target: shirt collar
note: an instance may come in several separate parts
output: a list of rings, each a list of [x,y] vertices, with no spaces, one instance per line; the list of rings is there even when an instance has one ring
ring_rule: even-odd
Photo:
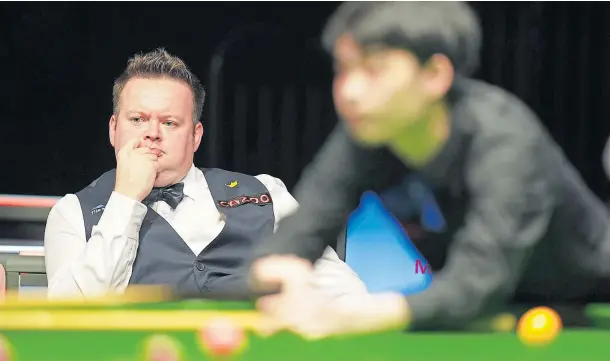
[[[208,185],[206,181],[202,171],[196,167],[193,164],[186,175],[181,181],[184,185],[184,195],[194,200],[201,199],[204,194],[208,189]]]

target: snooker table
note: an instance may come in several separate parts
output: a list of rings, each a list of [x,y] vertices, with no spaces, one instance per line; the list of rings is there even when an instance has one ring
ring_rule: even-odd
[[[162,292],[147,292],[145,297],[132,297],[138,293],[89,301],[63,301],[49,302],[34,298],[16,301],[9,297],[0,304],[0,349],[8,350],[7,354],[0,354],[0,361],[153,361],[204,360],[283,361],[400,361],[408,359],[437,361],[610,361],[610,305],[594,305],[587,312],[596,325],[592,328],[564,330],[552,344],[532,348],[521,343],[514,332],[472,331],[468,332],[391,332],[309,341],[291,333],[282,333],[264,337],[255,332],[264,319],[254,310],[251,302],[238,302],[172,299]],[[201,347],[201,331],[206,325],[219,319],[228,319],[245,331],[247,343],[240,353],[222,358],[212,355]],[[156,343],[172,350],[169,354],[153,356],[148,349]]]

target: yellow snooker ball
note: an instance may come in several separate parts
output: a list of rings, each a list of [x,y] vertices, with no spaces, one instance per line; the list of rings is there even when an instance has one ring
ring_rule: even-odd
[[[553,341],[562,329],[562,322],[558,313],[552,309],[547,307],[537,307],[528,311],[521,317],[517,326],[517,335],[521,341],[529,345],[544,345]]]

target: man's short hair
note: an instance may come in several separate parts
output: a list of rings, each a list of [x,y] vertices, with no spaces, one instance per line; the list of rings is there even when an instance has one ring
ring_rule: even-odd
[[[204,88],[198,79],[189,69],[186,65],[183,60],[170,54],[162,48],[143,54],[138,54],[128,60],[127,66],[123,73],[115,80],[113,88],[113,110],[116,115],[119,111],[119,105],[120,95],[126,84],[131,78],[166,78],[181,81],[190,87],[193,94],[194,113],[193,114],[193,124],[199,123],[202,113],[206,94]]]
[[[458,74],[465,76],[472,74],[478,67],[481,42],[481,30],[477,17],[468,5],[463,2],[407,1],[373,2],[347,2],[341,5],[330,18],[323,33],[322,40],[324,47],[331,53],[337,39],[344,34],[350,34],[360,45],[379,44],[407,50],[415,55],[423,65],[433,54],[443,54],[449,58]]]

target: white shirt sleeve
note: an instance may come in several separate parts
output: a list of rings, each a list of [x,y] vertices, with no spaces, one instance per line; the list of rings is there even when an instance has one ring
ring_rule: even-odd
[[[327,247],[323,255],[314,265],[314,277],[313,284],[319,291],[333,298],[367,293],[366,287],[357,274],[344,262],[340,259],[335,251],[331,248]],[[281,221],[281,220],[293,214],[298,208],[298,203],[295,199],[289,192],[283,182],[279,179],[265,174],[255,176],[260,181],[266,186],[271,196],[273,203],[275,218],[275,229]]]
[[[268,190],[272,200],[275,219],[275,225],[274,230],[276,230],[281,220],[295,213],[299,206],[299,205],[295,198],[290,194],[282,180],[279,179],[266,174],[257,175],[256,177]]]
[[[123,292],[129,283],[138,245],[139,231],[143,220],[147,212],[147,207],[141,203],[120,194],[113,192],[106,205],[98,224],[92,228],[90,240],[86,240],[83,217],[79,200],[74,194],[66,195],[51,209],[47,221],[44,239],[45,257],[49,297],[83,296],[87,298],[103,295],[110,291]]]

